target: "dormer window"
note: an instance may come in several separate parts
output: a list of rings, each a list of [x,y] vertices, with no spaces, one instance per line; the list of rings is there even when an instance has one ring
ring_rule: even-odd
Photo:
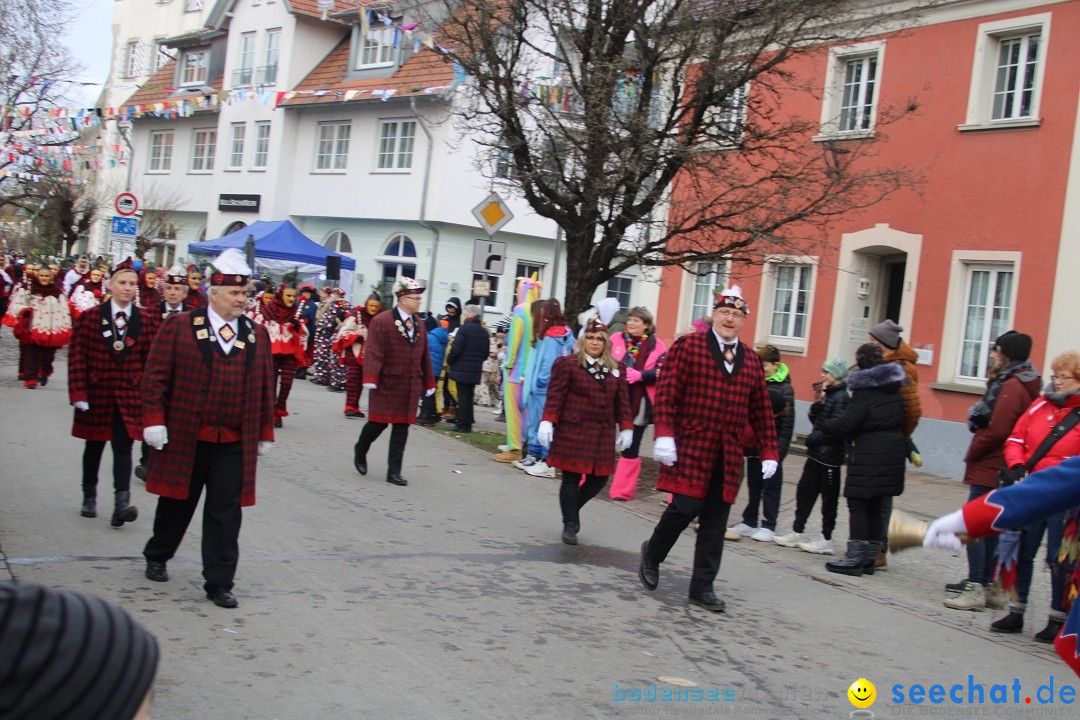
[[[204,85],[207,81],[207,71],[209,56],[209,50],[204,49],[187,50],[183,51],[180,73],[180,84],[185,86],[192,85]]]
[[[367,69],[394,66],[397,47],[394,47],[395,30],[391,27],[371,29],[361,41],[357,57],[356,69]]]

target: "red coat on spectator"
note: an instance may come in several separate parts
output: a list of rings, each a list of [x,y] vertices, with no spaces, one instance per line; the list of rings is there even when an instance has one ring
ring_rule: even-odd
[[[372,422],[394,424],[411,424],[415,422],[418,403],[423,392],[436,386],[427,345],[427,335],[422,319],[416,315],[412,315],[414,334],[410,341],[400,321],[397,307],[380,313],[371,321],[364,350],[363,383],[377,385],[375,390],[370,391],[368,417]]]
[[[208,369],[213,353],[221,353],[213,336],[201,339],[196,334],[208,327],[207,308],[201,308],[190,312],[173,315],[164,321],[151,348],[143,375],[142,395],[143,427],[166,425],[168,432],[168,442],[161,451],[151,450],[146,487],[149,492],[174,499],[187,499],[189,491],[202,410],[207,402],[206,392],[210,379]],[[275,378],[269,338],[266,329],[242,315],[238,320],[237,340],[246,343],[243,348],[233,347],[232,353],[245,353],[247,362],[242,427],[243,480],[241,506],[249,506],[255,504],[255,479],[258,444],[260,440],[273,441]]]
[[[625,366],[620,364],[600,381],[582,367],[574,355],[558,357],[553,363],[542,420],[551,422],[556,428],[547,461],[549,465],[565,471],[594,475],[609,475],[615,471],[615,454],[616,427],[622,431],[633,428]]]
[[[1063,408],[1044,398],[1037,399],[1018,420],[1004,447],[1005,464],[1008,468],[1018,464],[1025,464],[1057,424],[1065,418],[1069,413],[1080,405],[1080,395],[1075,394],[1067,397]],[[1069,457],[1080,455],[1080,425],[1077,425],[1059,439],[1035,466],[1032,472],[1057,465]]]
[[[744,439],[747,426],[755,433],[760,443],[762,460],[779,460],[774,419],[761,363],[755,351],[744,343],[739,343],[732,372],[727,373],[715,332],[709,330],[680,337],[668,350],[658,384],[654,413],[656,437],[675,437],[677,461],[673,466],[661,466],[657,489],[701,499],[705,498],[715,464],[723,456],[724,478],[723,501],[734,504],[743,478]]]
[[[85,440],[107,441],[112,439],[114,408],[118,408],[129,436],[137,441],[142,439],[142,419],[140,389],[145,362],[160,322],[154,314],[132,304],[130,317],[124,338],[125,348],[120,351],[114,350],[110,318],[112,303],[108,302],[82,314],[76,322],[68,357],[69,398],[71,403],[88,402],[88,411],[75,410],[72,436]],[[110,331],[109,338],[102,334]]]

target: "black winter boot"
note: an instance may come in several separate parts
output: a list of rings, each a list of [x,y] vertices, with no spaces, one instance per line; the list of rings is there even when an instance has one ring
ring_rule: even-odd
[[[1019,633],[1023,631],[1024,613],[1010,609],[1010,612],[1004,617],[990,624],[991,631],[1001,633]]]
[[[96,494],[84,492],[83,502],[80,513],[82,517],[90,518],[94,518],[97,516],[96,509]]]
[[[562,532],[562,540],[565,544],[572,545],[578,544],[577,538],[577,534],[580,529],[580,522],[564,522],[564,528]]]
[[[136,520],[138,515],[138,511],[136,507],[129,505],[130,495],[130,491],[115,491],[115,503],[110,525],[117,528],[121,527],[125,522],[132,522]]]
[[[863,560],[863,574],[868,575],[873,575],[877,564],[877,559],[881,551],[881,543],[873,541],[868,541]]]
[[[831,572],[858,577],[864,574],[864,565],[867,554],[867,541],[857,540],[848,540],[847,545],[847,550],[844,558],[826,563],[826,569]]]
[[[1047,626],[1033,636],[1037,642],[1046,643],[1052,643],[1063,626],[1065,619],[1064,614],[1052,610],[1048,620]]]

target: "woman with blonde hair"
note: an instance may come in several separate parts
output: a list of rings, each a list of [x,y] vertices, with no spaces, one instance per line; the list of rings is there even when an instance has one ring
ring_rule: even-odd
[[[552,367],[550,384],[537,437],[541,445],[550,448],[546,462],[563,473],[559,496],[563,519],[562,542],[575,546],[580,528],[580,509],[601,490],[615,467],[613,445],[620,451],[630,446],[634,434],[625,367],[613,359],[605,325],[593,319],[576,342],[574,354],[557,358]]]

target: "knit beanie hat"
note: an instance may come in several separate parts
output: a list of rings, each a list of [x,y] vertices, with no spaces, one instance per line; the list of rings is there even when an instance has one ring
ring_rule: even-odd
[[[837,380],[843,380],[846,376],[848,368],[845,360],[838,357],[833,357],[826,360],[822,366],[822,370]]]
[[[154,681],[159,655],[156,639],[120,607],[96,597],[24,583],[1,582],[0,590],[0,717],[9,720],[132,720]]]
[[[872,327],[869,334],[874,338],[890,349],[895,349],[899,347],[900,341],[900,335],[904,329],[891,319],[887,319],[882,322]]]
[[[1033,341],[1029,335],[1010,330],[997,338],[995,341],[995,345],[999,352],[1012,361],[1024,361],[1028,360],[1031,352]]]

